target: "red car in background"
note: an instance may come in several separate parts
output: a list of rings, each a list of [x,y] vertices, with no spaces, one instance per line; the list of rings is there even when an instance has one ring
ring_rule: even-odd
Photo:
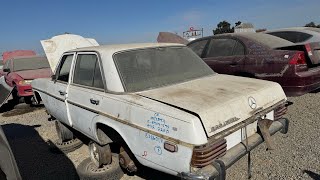
[[[31,57],[17,57],[6,61],[3,67],[4,76],[6,83],[10,86],[14,88],[12,92],[13,99],[17,102],[24,98],[25,103],[30,104],[32,99],[33,94],[31,84],[31,80],[38,78],[47,78],[51,77],[52,73],[50,66],[46,57],[40,57],[35,56]]]
[[[36,52],[32,50],[15,50],[13,51],[7,51],[2,53],[2,62],[0,59],[0,77],[4,75],[5,73],[4,74],[2,67],[3,69],[3,64],[5,64],[5,63],[8,59],[17,58],[15,57],[31,56],[36,56]]]
[[[242,76],[267,80],[276,82],[280,84],[284,90],[287,96],[298,96],[316,90],[320,88],[320,55],[317,50],[320,49],[320,43],[315,43],[311,46],[297,45],[284,39],[279,38],[271,35],[259,33],[234,33],[232,34],[224,34],[201,38],[191,42],[187,46],[189,47],[207,63],[214,71],[218,73]]]

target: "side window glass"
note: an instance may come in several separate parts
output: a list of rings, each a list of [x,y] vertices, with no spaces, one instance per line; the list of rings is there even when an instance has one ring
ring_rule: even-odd
[[[206,58],[207,57],[218,57],[231,56],[234,48],[237,41],[232,39],[212,39],[209,46],[209,47]]]
[[[99,88],[103,88],[103,83],[99,65],[98,60],[96,55],[92,54],[79,54],[77,58],[75,70],[74,75],[73,83],[81,85]]]
[[[233,51],[233,55],[244,55],[245,53],[245,49],[243,45],[242,43],[241,45],[241,43],[237,41]]]
[[[59,67],[57,80],[63,81],[64,82],[68,82],[69,78],[70,71],[73,58],[73,55],[67,55],[65,56],[64,56],[61,62],[61,66]]]
[[[208,41],[209,40],[201,40],[203,41],[198,41],[187,46],[190,48],[191,48],[200,58],[206,45]]]
[[[103,89],[104,87],[101,73],[100,69],[99,64],[97,61],[96,64],[94,74],[94,82],[93,87],[99,88]]]
[[[5,64],[3,68],[3,69],[10,68],[10,66],[11,60],[7,60],[5,63]]]

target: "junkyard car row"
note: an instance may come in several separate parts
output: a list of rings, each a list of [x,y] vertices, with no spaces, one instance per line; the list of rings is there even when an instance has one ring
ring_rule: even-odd
[[[225,178],[226,170],[258,145],[265,141],[268,151],[273,149],[272,135],[278,132],[287,133],[289,126],[289,120],[283,117],[287,110],[288,104],[286,94],[297,96],[318,89],[320,85],[318,48],[317,43],[298,45],[283,39],[266,34],[250,33],[252,34],[228,34],[203,38],[185,45],[170,43],[158,43],[111,45],[100,46],[94,40],[68,34],[57,36],[42,42],[47,58],[36,64],[42,66],[34,69],[49,68],[41,63],[48,62],[50,73],[38,73],[46,77],[53,75],[49,78],[30,78],[33,92],[32,105],[43,103],[51,119],[55,120],[59,140],[58,144],[66,153],[79,146],[83,137],[88,139],[90,158],[83,161],[78,168],[79,177],[85,179],[95,178],[120,179],[124,173],[136,173],[140,164],[185,179],[198,179]],[[14,94],[8,76],[15,71],[15,67],[8,68],[10,60],[4,66],[5,80],[2,88]],[[26,82],[27,81],[19,78],[17,82]],[[2,99],[8,99],[6,94]]]

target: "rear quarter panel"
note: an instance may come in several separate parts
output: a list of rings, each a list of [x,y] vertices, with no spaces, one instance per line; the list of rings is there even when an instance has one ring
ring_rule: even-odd
[[[263,77],[274,77],[272,76],[278,77],[283,75],[287,69],[288,67],[288,61],[292,54],[288,51],[285,51],[275,50],[258,43],[249,39],[244,38],[240,37],[239,39],[241,39],[244,43],[245,44],[247,49],[247,53],[244,67],[244,71],[248,73],[252,74],[256,77],[263,79],[265,78]]]

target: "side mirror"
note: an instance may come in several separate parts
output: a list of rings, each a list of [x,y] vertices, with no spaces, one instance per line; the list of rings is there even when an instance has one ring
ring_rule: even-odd
[[[9,68],[5,68],[4,70],[3,68],[3,72],[11,73],[9,72],[11,72]]]

